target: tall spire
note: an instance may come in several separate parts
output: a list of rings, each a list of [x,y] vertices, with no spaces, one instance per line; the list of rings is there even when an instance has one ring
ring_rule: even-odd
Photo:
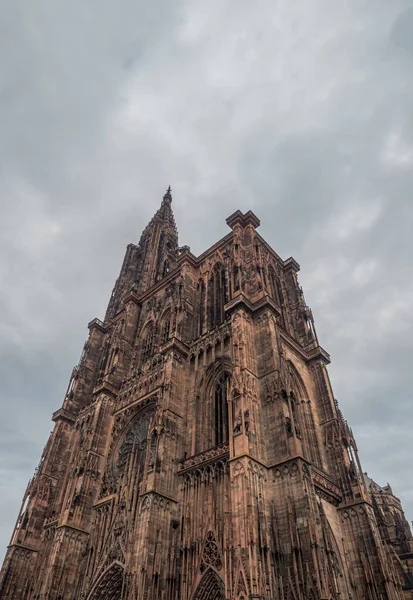
[[[144,257],[144,267],[142,277],[142,286],[146,288],[163,278],[171,269],[175,267],[177,254],[178,242],[178,233],[172,208],[172,192],[170,185],[162,199],[161,205],[147,226],[144,230],[140,239],[139,246]]]
[[[172,192],[170,184],[163,197],[160,207],[146,227],[143,231],[141,237],[139,244],[140,246],[144,245],[153,230],[158,227],[169,229],[169,234],[177,237],[178,233],[172,207]]]
[[[176,265],[178,242],[178,233],[172,208],[172,201],[171,186],[168,186],[159,208],[143,231],[138,245],[129,244],[121,271],[113,291],[106,314],[105,319],[111,319],[122,307],[122,297],[133,287],[137,293],[142,293],[169,273]]]

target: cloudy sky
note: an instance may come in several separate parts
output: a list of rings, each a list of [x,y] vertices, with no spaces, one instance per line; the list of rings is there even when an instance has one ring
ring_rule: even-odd
[[[300,279],[315,318],[321,344],[332,354],[331,377],[336,396],[355,433],[364,469],[381,484],[389,481],[404,503],[409,518],[413,518],[412,437],[413,257],[413,2],[406,0],[260,0],[114,1],[3,0],[0,27],[0,193],[1,204],[0,267],[1,282],[0,363],[0,555],[8,542],[27,481],[31,477],[52,426],[50,414],[60,406],[72,367],[77,363],[91,318],[102,317],[128,242],[135,241],[158,206],[166,187],[171,183],[181,244],[188,244],[196,255],[228,232],[224,219],[236,209],[253,209],[262,221],[260,232],[283,258],[293,255],[302,267]]]

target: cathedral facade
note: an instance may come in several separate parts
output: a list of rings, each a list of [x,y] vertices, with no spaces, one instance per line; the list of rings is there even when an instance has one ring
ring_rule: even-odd
[[[185,247],[179,247],[169,188],[159,209],[142,234],[139,245],[129,244],[103,321],[94,318],[78,365],[74,368],[62,406],[53,415],[54,427],[33,478],[29,482],[0,576],[0,599],[5,600],[398,600],[413,598],[411,574],[413,541],[400,504],[390,488],[380,488],[362,472],[354,437],[334,398],[327,371],[330,355],[319,345],[312,315],[296,277],[300,267],[293,258],[282,260],[258,233],[259,219],[251,212],[237,211],[228,218],[229,233],[197,258]]]

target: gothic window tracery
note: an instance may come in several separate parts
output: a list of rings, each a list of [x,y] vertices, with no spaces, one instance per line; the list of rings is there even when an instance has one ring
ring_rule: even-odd
[[[166,316],[164,318],[162,323],[161,336],[161,343],[164,343],[168,341],[170,337],[171,321],[171,314],[169,311]]]
[[[152,358],[154,354],[154,326],[152,322],[148,327],[142,343],[141,354],[141,364],[143,364]]]
[[[197,333],[199,337],[203,334],[205,322],[205,294],[206,290],[204,281],[200,280],[197,287],[199,305],[198,324]]]
[[[218,326],[223,322],[225,317],[224,312],[224,307],[228,299],[227,296],[227,286],[225,269],[222,264],[217,264],[214,268],[208,284],[208,294],[209,316],[209,325],[211,329]]]
[[[268,277],[270,293],[271,296],[281,310],[280,321],[281,325],[285,328],[285,324],[284,305],[283,293],[280,279],[276,273],[273,267],[270,265],[268,268]]]
[[[115,471],[118,478],[127,471],[129,467],[133,468],[133,472],[142,476],[145,460],[148,431],[152,413],[146,411],[139,419],[134,422],[127,432],[123,442],[120,447],[117,456]]]
[[[272,266],[269,266],[268,270],[270,286],[271,295],[273,299],[274,299],[278,306],[282,307],[282,294],[279,279],[276,274]]]
[[[210,567],[205,572],[199,584],[195,594],[192,600],[224,600],[225,596],[225,587],[223,582],[215,570]]]
[[[228,441],[228,406],[227,395],[229,376],[227,372],[221,373],[221,375],[215,386],[214,403],[214,419],[215,441],[216,446]]]

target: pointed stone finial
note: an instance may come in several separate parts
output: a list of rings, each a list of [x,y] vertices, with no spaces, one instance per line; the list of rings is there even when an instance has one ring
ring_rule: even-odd
[[[171,190],[171,186],[169,185],[167,190],[163,198],[165,200],[167,200],[171,202],[172,200]]]

